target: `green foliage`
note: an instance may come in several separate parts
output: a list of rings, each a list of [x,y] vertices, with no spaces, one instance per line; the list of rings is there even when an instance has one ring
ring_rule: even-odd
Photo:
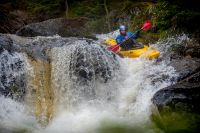
[[[151,19],[153,26],[158,30],[151,35],[151,32],[145,32],[146,35],[143,35],[147,38],[143,39],[144,43],[150,39],[150,41],[156,40],[160,37],[164,37],[168,34],[172,34],[184,32],[193,33],[200,33],[200,26],[199,28],[200,21],[200,9],[197,0],[159,0],[154,3],[146,1],[138,0],[106,0],[107,5],[108,9],[109,15],[106,14],[104,4],[104,0],[67,0],[69,8],[67,16],[69,18],[79,17],[83,17],[87,18],[90,22],[88,23],[92,30],[100,32],[107,32],[108,24],[108,20],[111,26],[111,30],[116,30],[121,23],[125,23],[129,27],[129,31],[135,31],[140,28],[143,22],[148,19]],[[12,7],[16,9],[18,8],[22,9],[26,9],[37,18],[42,18],[42,20],[51,18],[60,17],[64,16],[65,12],[65,4],[66,0],[16,0],[2,0],[1,3],[11,3]],[[110,20],[105,19],[106,17]]]
[[[40,13],[54,16],[57,15],[62,14],[64,9],[62,6],[63,6],[62,3],[63,5],[63,0],[53,0],[55,1],[49,0],[28,0],[26,1],[28,10],[32,11],[35,14],[40,14]]]
[[[194,7],[197,5],[193,5],[195,3],[191,3],[194,1],[185,1],[181,2],[177,0],[178,1],[163,0],[159,0],[161,1],[157,3],[157,7],[154,14],[155,21],[160,30],[171,30],[175,33],[182,32],[189,32],[187,33],[199,32],[199,26],[198,26],[200,22],[200,14],[197,10],[196,8],[192,9],[191,6],[192,4],[193,6]],[[177,32],[174,32],[175,31]]]
[[[62,15],[65,9],[65,0],[7,0],[5,3],[5,1],[2,3],[6,4],[6,3],[11,5],[13,9],[19,9],[26,10],[34,15],[38,15],[39,16],[41,14],[50,16],[50,18],[53,17],[57,16]]]
[[[88,0],[84,0],[86,1],[73,2],[70,7],[69,12],[69,17],[86,17],[92,19],[96,19],[101,18],[101,16],[105,14],[104,6],[103,5],[103,1]]]
[[[86,28],[86,29],[90,29],[90,32],[95,33],[99,33],[99,34],[107,32],[109,32],[108,29],[108,25],[104,22],[106,21],[105,17],[100,18],[95,20],[92,20],[88,22],[87,21]]]

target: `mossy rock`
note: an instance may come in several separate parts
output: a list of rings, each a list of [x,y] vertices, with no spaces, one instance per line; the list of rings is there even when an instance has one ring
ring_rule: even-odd
[[[155,111],[153,111],[151,118],[155,125],[155,127],[160,129],[166,133],[198,133],[200,128],[199,129],[200,120],[200,116],[199,114],[191,113],[183,111],[174,111],[169,108],[166,108],[163,112],[155,113]]]

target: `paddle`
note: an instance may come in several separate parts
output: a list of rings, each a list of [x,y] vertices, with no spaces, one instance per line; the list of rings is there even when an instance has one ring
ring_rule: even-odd
[[[142,28],[141,28],[137,31],[136,32],[136,33],[142,30],[145,30],[143,31],[150,29],[152,26],[151,22],[149,21],[151,20],[146,20],[143,25]],[[123,41],[122,43],[109,47],[110,50],[116,53],[118,52],[121,44],[123,44]],[[132,36],[127,39],[127,40],[132,37],[136,35],[134,33]]]

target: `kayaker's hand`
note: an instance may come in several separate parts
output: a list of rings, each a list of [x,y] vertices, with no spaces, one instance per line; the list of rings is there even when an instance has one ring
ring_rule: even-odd
[[[138,37],[140,32],[139,29],[135,34],[136,37]]]
[[[139,35],[140,31],[135,31],[137,32],[134,32],[131,38],[133,39],[137,39]]]

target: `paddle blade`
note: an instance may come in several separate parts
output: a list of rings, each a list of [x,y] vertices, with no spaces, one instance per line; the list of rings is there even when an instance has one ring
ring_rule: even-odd
[[[116,45],[109,47],[109,51],[110,50],[116,53],[120,50],[120,45],[116,44],[118,45]]]
[[[151,22],[149,21],[151,20],[146,20],[144,23],[142,28],[140,29],[145,30],[147,30],[151,28],[152,26]]]

